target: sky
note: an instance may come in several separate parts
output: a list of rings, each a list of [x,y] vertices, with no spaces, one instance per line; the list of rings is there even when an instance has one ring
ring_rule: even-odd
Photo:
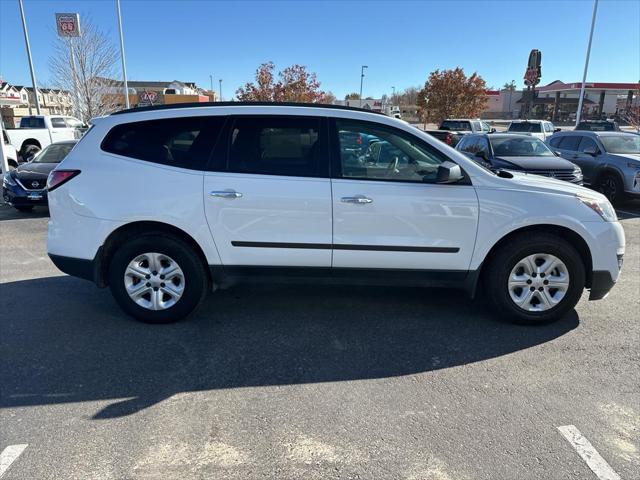
[[[529,51],[534,47],[542,51],[542,85],[558,79],[568,82],[581,82],[593,6],[593,0],[475,1],[240,1],[121,0],[127,71],[130,80],[190,81],[208,89],[213,74],[216,91],[221,77],[224,98],[228,99],[240,85],[253,79],[257,67],[263,62],[274,61],[278,70],[298,62],[317,74],[322,89],[333,92],[338,98],[360,89],[360,65],[366,65],[363,96],[377,97],[412,86],[422,86],[431,70],[461,67],[468,73],[477,72],[495,89],[514,79],[520,89]],[[634,82],[640,80],[640,0],[600,0],[597,15],[587,81],[594,82]],[[82,22],[90,19],[119,47],[116,0],[23,0],[37,80],[41,85],[52,86],[48,64],[56,37],[54,12],[79,12]],[[17,0],[0,0],[0,77],[9,83],[31,85],[26,52]]]

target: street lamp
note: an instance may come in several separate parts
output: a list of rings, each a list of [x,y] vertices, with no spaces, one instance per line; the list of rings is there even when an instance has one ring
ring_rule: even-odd
[[[362,95],[363,85],[364,73],[364,69],[368,68],[368,66],[364,65],[362,65],[361,68],[361,72],[360,91],[359,97],[360,109],[362,106]]]
[[[219,96],[221,103],[222,101],[222,79],[219,79]]]

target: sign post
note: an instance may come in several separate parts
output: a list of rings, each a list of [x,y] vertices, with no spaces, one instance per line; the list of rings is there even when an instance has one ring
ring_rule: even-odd
[[[77,13],[55,13],[58,36],[66,38],[69,38],[69,42],[71,65],[73,87],[74,109],[74,113],[76,117],[80,117],[77,78],[75,57],[74,46],[74,42],[73,38],[81,36],[79,14]]]
[[[526,119],[530,115],[533,109],[533,102],[535,98],[535,86],[540,83],[541,75],[541,52],[536,49],[532,49],[529,55],[528,63],[524,78],[524,82],[527,87],[529,98]]]

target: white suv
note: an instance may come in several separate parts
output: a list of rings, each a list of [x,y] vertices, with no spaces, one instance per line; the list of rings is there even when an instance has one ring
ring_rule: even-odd
[[[556,132],[560,131],[560,129],[555,127],[554,124],[549,121],[539,120],[515,120],[510,123],[507,129],[509,133],[527,134],[540,139],[544,141],[550,137]]]
[[[62,271],[108,286],[125,313],[150,323],[172,322],[193,312],[209,291],[242,278],[298,281],[303,277],[328,277],[337,282],[459,287],[472,296],[481,291],[500,313],[516,321],[535,324],[556,319],[575,306],[585,287],[591,290],[590,299],[602,299],[618,279],[625,244],[623,231],[609,202],[601,194],[561,181],[516,172],[492,172],[401,120],[353,108],[284,104],[233,104],[150,107],[121,112],[96,120],[93,127],[49,177],[49,256]]]

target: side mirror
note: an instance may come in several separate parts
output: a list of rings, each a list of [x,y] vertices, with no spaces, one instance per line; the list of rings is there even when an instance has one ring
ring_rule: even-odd
[[[597,147],[593,146],[589,146],[591,147],[587,147],[584,151],[584,153],[595,157],[596,156],[600,153]]]
[[[561,129],[557,127],[552,131],[556,132],[560,132],[561,130]]]
[[[463,176],[460,166],[450,161],[446,161],[438,166],[436,179],[436,183],[441,184],[446,184],[455,183],[461,180]]]
[[[561,157],[562,155],[562,153],[561,152],[556,150],[557,151],[553,151],[553,152],[556,156]]]

